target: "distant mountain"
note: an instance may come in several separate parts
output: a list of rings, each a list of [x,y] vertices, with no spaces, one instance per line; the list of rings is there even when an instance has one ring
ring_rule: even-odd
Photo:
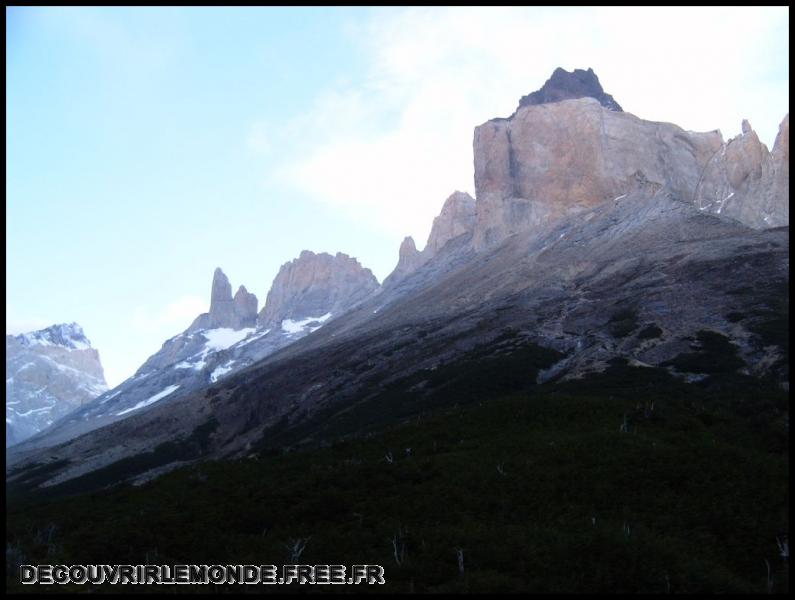
[[[6,447],[10,446],[28,438],[106,391],[107,387],[98,352],[94,350],[78,323],[54,325],[45,329],[19,335],[6,335]]]
[[[219,267],[215,270],[212,281],[209,311],[198,316],[187,330],[167,340],[159,351],[147,359],[131,378],[89,403],[27,442],[25,447],[46,446],[65,441],[81,434],[141,412],[156,403],[163,405],[224,378],[314,331],[377,291],[379,284],[369,269],[365,269],[353,258],[341,253],[334,255],[304,251],[298,258],[283,265],[275,278],[263,310],[257,315],[257,297],[241,286],[233,298],[229,279]]]

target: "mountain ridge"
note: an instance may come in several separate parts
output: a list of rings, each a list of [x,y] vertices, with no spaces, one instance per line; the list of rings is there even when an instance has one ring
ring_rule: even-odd
[[[749,124],[739,138],[724,142],[719,132],[691,133],[671,124],[651,122],[606,106],[591,96],[551,100],[521,104],[511,119],[491,120],[475,128],[473,146],[476,199],[457,192],[447,199],[421,253],[410,237],[402,242],[397,265],[381,287],[356,260],[340,253],[323,257],[307,251],[280,269],[282,288],[272,289],[257,321],[262,339],[242,339],[217,353],[201,384],[107,426],[49,447],[45,461],[67,461],[51,473],[46,485],[56,485],[145,456],[152,460],[134,476],[205,458],[242,458],[288,431],[305,431],[307,440],[325,430],[321,414],[341,418],[355,407],[368,407],[373,419],[379,399],[394,401],[393,388],[409,399],[404,414],[412,414],[442,381],[434,377],[476,350],[485,361],[527,346],[531,357],[558,357],[522,385],[574,379],[605,370],[616,359],[667,370],[672,375],[694,383],[721,373],[769,379],[788,386],[787,347],[774,330],[785,319],[780,302],[788,280],[788,115],[772,152],[765,154]],[[322,264],[342,260],[353,300],[341,311],[327,288],[315,295],[303,293],[305,282],[330,281]],[[44,456],[30,446],[13,456],[10,464],[30,464]],[[702,356],[713,349],[726,358],[717,371]],[[181,442],[178,461],[162,455],[163,446]],[[238,360],[237,366],[221,380],[208,375]],[[722,200],[715,205],[699,200],[716,192]],[[301,260],[314,266],[296,275]],[[175,382],[161,378],[158,391]],[[300,293],[286,293],[290,281]],[[721,194],[737,194],[732,203]]]

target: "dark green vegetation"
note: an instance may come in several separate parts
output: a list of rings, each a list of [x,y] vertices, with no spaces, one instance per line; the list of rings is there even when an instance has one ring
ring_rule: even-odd
[[[537,369],[557,358],[541,349],[517,343],[507,334],[498,354],[471,353],[464,361],[440,366],[390,386],[350,411],[330,410],[324,415],[330,427],[315,432],[306,448],[285,452],[273,446],[252,459],[190,465],[136,489],[128,486],[51,501],[17,497],[7,511],[7,589],[32,592],[17,583],[16,563],[202,564],[371,563],[384,565],[387,585],[344,588],[353,591],[767,592],[767,560],[772,568],[773,592],[788,591],[788,569],[775,540],[788,532],[788,399],[778,387],[730,372],[735,357],[725,339],[701,331],[695,356],[712,350],[722,356],[723,366],[707,361],[714,374],[695,384],[684,384],[661,369],[632,368],[619,358],[605,373],[577,381],[533,386]],[[285,445],[307,440],[308,432],[294,429],[284,433]],[[307,542],[299,561],[292,560],[288,548],[298,540]],[[402,425],[387,427],[374,416],[401,420]],[[704,357],[684,355],[676,360],[702,364]],[[200,444],[213,427],[210,423],[191,443]],[[346,440],[340,438],[368,427],[371,433]],[[459,572],[457,550],[463,550],[464,574]],[[210,591],[181,587],[165,591]],[[311,591],[341,590],[316,585]],[[119,591],[116,587],[102,586],[96,591]],[[285,591],[273,585],[265,591]]]
[[[726,336],[714,331],[702,330],[697,333],[697,343],[692,346],[697,351],[690,353],[684,353],[669,361],[665,362],[663,366],[669,365],[675,367],[678,371],[701,374],[729,374],[735,372],[743,366],[743,362],[737,355],[737,351]]]
[[[624,309],[612,316],[607,326],[609,331],[615,338],[622,338],[631,334],[638,326],[638,318],[637,311],[633,309]]]
[[[217,426],[217,421],[213,418],[197,428],[187,439],[175,442],[166,442],[159,445],[151,451],[120,460],[86,475],[71,479],[49,490],[48,494],[51,498],[78,493],[86,489],[98,489],[112,484],[120,480],[175,461],[186,461],[200,457],[207,448],[209,437]],[[7,490],[7,500],[21,504],[30,501],[35,501],[32,491],[36,485],[46,480],[48,472],[67,461],[59,461],[29,469],[18,483]]]
[[[379,388],[381,382],[376,375],[369,382],[377,392],[370,394],[361,394],[358,400],[341,407],[334,405],[327,407],[295,427],[287,428],[282,424],[266,432],[258,449],[271,451],[283,447],[368,433],[439,408],[473,403],[512,392],[533,389],[539,370],[550,366],[563,357],[562,353],[521,340],[515,331],[508,329],[490,343],[474,349],[448,364],[442,362]]]
[[[642,329],[636,336],[640,339],[650,339],[659,338],[662,334],[662,329],[656,325],[650,324]]]

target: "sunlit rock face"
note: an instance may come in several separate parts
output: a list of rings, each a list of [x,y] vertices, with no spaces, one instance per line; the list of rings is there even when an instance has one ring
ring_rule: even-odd
[[[259,327],[277,326],[285,320],[300,320],[311,316],[318,317],[328,314],[337,315],[376,292],[379,288],[378,282],[370,270],[364,267],[354,258],[340,252],[333,256],[326,253],[316,253],[304,250],[298,258],[283,265],[276,277],[268,294],[265,305],[258,317]]]
[[[788,117],[783,122],[773,152],[769,153],[746,122],[741,135],[725,144],[720,131],[691,132],[669,123],[647,121],[620,110],[614,99],[593,86],[591,96],[584,85],[581,97],[542,89],[528,97],[509,119],[493,119],[474,129],[474,153],[476,202],[475,248],[481,249],[497,243],[516,232],[534,228],[636,191],[652,193],[662,190],[681,200],[692,202],[705,211],[730,217],[756,229],[788,224]]]

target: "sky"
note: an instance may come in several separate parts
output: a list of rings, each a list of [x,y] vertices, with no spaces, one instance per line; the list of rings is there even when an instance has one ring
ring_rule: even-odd
[[[208,309],[213,269],[222,267],[235,289],[243,283],[263,303],[278,268],[305,249],[353,255],[381,281],[395,266],[401,239],[412,234],[420,250],[446,197],[458,189],[474,195],[472,148],[473,127],[491,118],[511,115],[521,96],[539,88],[556,67],[594,69],[604,87],[626,111],[648,120],[672,122],[694,132],[720,129],[726,139],[739,134],[742,118],[748,120],[769,148],[788,109],[789,9],[781,7],[549,8],[525,7],[485,8],[176,8],[6,7],[6,332],[14,334],[64,322],[78,322],[99,352],[111,388],[128,377],[167,340]]]

